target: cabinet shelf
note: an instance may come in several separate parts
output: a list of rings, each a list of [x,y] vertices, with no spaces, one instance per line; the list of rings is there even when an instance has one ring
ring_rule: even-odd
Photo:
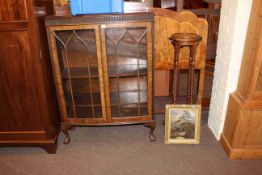
[[[88,67],[84,66],[83,67],[79,67],[65,68],[62,70],[62,78],[65,79],[70,79],[68,78],[75,79],[85,79],[92,78],[90,79],[99,78],[98,73],[98,67],[90,67],[90,71],[91,75],[89,75]],[[133,64],[131,65],[118,65],[109,66],[108,69],[108,74],[109,78],[114,78],[121,77],[119,78],[130,77],[138,77],[138,70],[134,68],[138,66]],[[143,65],[143,68],[140,68],[139,71],[139,76],[147,76],[147,70],[146,66]],[[70,72],[70,77],[69,75]],[[69,72],[68,70],[69,68]]]
[[[68,110],[68,118],[102,118],[103,114],[102,116],[102,108],[100,107],[95,107],[94,109],[91,107],[79,107],[75,108],[75,112],[73,108],[74,107],[69,107]],[[94,110],[94,114],[93,112]]]
[[[97,93],[92,93],[92,98],[93,102],[91,101],[91,97],[90,93],[74,93],[73,96],[75,106],[80,105],[80,106],[83,105],[87,105],[87,104],[91,106],[92,106],[92,104],[95,106],[100,106],[101,104],[101,99],[100,92],[95,92]],[[65,93],[65,97],[68,97],[66,98],[67,106],[73,106],[72,99],[71,100],[71,95],[69,93]]]
[[[139,92],[140,94],[140,104],[142,103],[146,103],[147,101],[147,91],[145,90],[139,90],[141,91],[135,90],[131,90],[127,91],[115,92],[110,92],[109,97],[110,95],[111,102],[111,106],[115,106],[133,104],[137,104],[139,101]],[[101,97],[99,92],[93,93],[92,94],[93,104],[91,101],[91,97],[90,93],[86,92],[88,93],[78,93],[73,94],[75,107],[92,107],[92,103],[94,107],[95,106],[101,106]],[[67,93],[65,94],[67,105],[68,106],[73,106],[71,97],[69,93]],[[120,99],[120,102],[118,102],[118,99]]]
[[[73,67],[75,68],[65,68],[62,72],[62,78],[67,79],[71,78],[74,79],[82,79],[95,78],[99,78],[98,73],[98,68],[96,67],[90,67],[90,71],[91,75],[89,77],[89,74],[88,67]],[[69,75],[70,72],[70,77]],[[67,70],[69,69],[69,71]]]
[[[68,50],[66,51],[67,55],[64,51],[62,51],[61,58],[62,63],[64,67],[83,67],[81,66],[87,67],[89,63],[90,68],[91,67],[96,66],[98,65],[97,58],[97,54],[95,53],[87,52],[87,50]],[[138,58],[125,55],[107,55],[107,64],[110,65],[131,65],[146,65],[147,61],[147,58],[145,57]],[[66,58],[65,54],[66,55],[68,56]]]
[[[125,117],[136,116],[140,116],[147,115],[147,106],[143,105],[144,106],[141,106],[139,112],[137,107],[122,107],[119,113],[119,108],[117,107],[112,107],[111,110],[111,115],[113,118],[118,117],[124,118]],[[102,113],[99,108],[99,110],[95,109],[95,114],[93,117],[92,113],[92,109],[90,108],[77,108],[75,112],[76,112],[76,118],[102,118]],[[75,118],[74,116],[74,112],[72,108],[70,108],[68,112],[68,118]]]
[[[91,53],[90,50],[89,50],[85,49],[87,50],[67,50],[66,53],[63,49],[61,52],[61,65],[63,65],[63,67],[68,68],[86,67],[88,67],[88,65],[91,67],[97,67],[98,63],[97,61],[97,57],[96,50],[92,52],[94,52],[95,53]],[[88,52],[86,51],[90,51]]]
[[[108,74],[109,78],[124,77],[138,77],[138,73],[139,71],[139,76],[146,76],[147,74],[147,65],[140,65],[139,70],[137,69],[138,65],[136,64],[130,64],[126,65],[110,65],[108,68]]]
[[[147,105],[142,105],[138,108],[137,106],[131,107],[120,107],[122,108],[116,107],[111,107],[111,114],[112,118],[118,117],[123,118],[133,116],[143,116],[148,114],[148,110]]]
[[[75,105],[75,108],[90,108],[94,107],[94,108],[98,107],[102,107],[102,104],[94,104],[93,106],[90,104],[85,104],[81,105]],[[128,103],[126,104],[119,104],[121,105],[115,104],[111,104],[111,107],[120,107],[118,106],[123,107],[130,106],[134,105],[132,106],[136,105],[137,107],[138,103]],[[143,102],[144,103],[140,103],[139,106],[142,107],[147,107],[147,103]],[[67,107],[72,108],[73,108],[73,105],[67,105]]]

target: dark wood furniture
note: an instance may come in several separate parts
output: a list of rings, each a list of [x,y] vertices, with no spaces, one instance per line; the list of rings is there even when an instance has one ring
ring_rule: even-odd
[[[73,16],[63,17],[51,16],[46,19],[50,49],[58,99],[60,108],[62,123],[62,130],[66,136],[64,142],[69,144],[70,140],[68,130],[74,126],[83,125],[115,125],[143,123],[150,128],[150,141],[156,140],[153,132],[155,128],[155,122],[153,118],[152,106],[153,102],[152,80],[153,58],[153,37],[152,33],[154,17],[153,13],[132,13],[126,14],[91,15],[72,17]]]
[[[179,63],[179,57],[180,49],[184,47],[189,47],[189,57],[187,85],[187,103],[192,105],[193,101],[193,90],[194,86],[195,68],[195,56],[197,47],[202,39],[200,35],[189,33],[174,33],[170,38],[171,43],[174,47],[174,63],[173,70],[171,71],[173,74],[170,82],[171,86],[171,91],[172,103],[176,103],[178,87],[177,85],[179,82],[179,66],[178,61]],[[201,103],[203,88],[203,83],[198,85],[199,93],[198,98],[196,102],[197,102]],[[199,77],[201,78],[199,79],[204,79],[204,77]],[[201,74],[201,76],[204,76],[204,74]]]
[[[223,0],[202,0],[207,3],[208,3],[208,8],[211,9],[220,9],[221,7],[221,1]]]
[[[234,93],[230,95],[224,128],[221,137],[221,141],[230,159],[261,159],[262,157],[262,83],[262,20],[261,16],[262,8],[262,0],[254,0],[252,6],[248,29],[240,72],[237,89]]]
[[[41,17],[37,17],[35,12],[34,5],[42,2],[29,0],[20,1],[14,0],[1,0],[0,5],[0,36],[1,40],[0,45],[0,104],[0,146],[38,146],[43,148],[49,153],[54,153],[56,150],[56,143],[59,130],[59,114],[57,108],[57,104],[55,96],[55,89],[50,70],[51,66],[48,54],[48,46],[46,42],[45,29],[42,24]],[[46,4],[45,9],[51,8]],[[48,11],[43,9],[43,12]]]
[[[209,5],[203,0],[153,0],[153,3],[154,7],[163,8],[167,8],[172,10],[181,11],[184,9],[190,9],[201,8],[205,8]]]
[[[215,59],[207,59],[206,62],[205,71],[205,75],[213,77],[214,73]]]

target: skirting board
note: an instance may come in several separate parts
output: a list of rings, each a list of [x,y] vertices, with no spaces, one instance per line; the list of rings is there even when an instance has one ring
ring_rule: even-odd
[[[222,145],[230,160],[243,159],[262,159],[262,149],[258,149],[242,148],[233,149],[229,143],[226,138],[223,134],[221,134],[220,141]]]

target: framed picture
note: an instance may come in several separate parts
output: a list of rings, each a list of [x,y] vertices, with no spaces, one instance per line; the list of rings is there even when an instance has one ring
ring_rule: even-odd
[[[168,104],[167,106],[166,104],[165,129],[165,143],[168,144],[199,144],[200,142],[200,134],[201,112],[201,105],[182,105]]]

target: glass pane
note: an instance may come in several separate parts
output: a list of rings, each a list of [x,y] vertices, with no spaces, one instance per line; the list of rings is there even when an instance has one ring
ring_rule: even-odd
[[[109,82],[109,86],[111,110],[111,116],[114,117],[143,116],[148,115],[147,104],[148,100],[147,93],[147,80],[147,44],[146,35],[147,35],[145,27],[131,27],[133,28],[109,29],[105,30],[106,39],[107,55],[108,70]]]
[[[75,30],[57,31],[54,33],[56,40],[59,61],[62,79],[63,87],[66,103],[67,110],[67,114],[69,118],[102,118],[102,112],[100,90],[100,86],[98,68],[97,52],[96,43],[95,30],[91,29],[85,29],[83,30]]]

